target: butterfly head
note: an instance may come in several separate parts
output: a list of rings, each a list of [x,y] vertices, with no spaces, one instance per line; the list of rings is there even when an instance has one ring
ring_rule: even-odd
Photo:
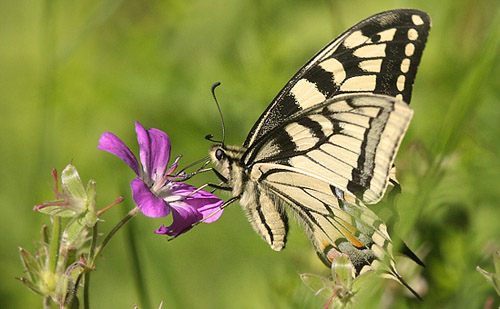
[[[209,153],[212,161],[218,168],[222,167],[227,161],[228,163],[227,156],[225,146],[226,145],[220,144],[214,144],[210,149]]]
[[[240,169],[242,166],[240,160],[244,153],[245,149],[244,147],[228,146],[221,143],[215,143],[210,149],[209,153],[211,160],[215,165],[220,173],[225,179],[230,181],[233,177],[233,172]]]
[[[245,149],[243,147],[229,146],[218,143],[211,147],[209,152],[212,162],[216,165],[218,169],[222,172],[228,168],[230,164],[236,163],[240,160],[243,154]]]

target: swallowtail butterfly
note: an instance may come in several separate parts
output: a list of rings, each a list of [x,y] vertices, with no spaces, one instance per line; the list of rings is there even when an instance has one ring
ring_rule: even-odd
[[[216,172],[241,205],[255,231],[277,252],[285,247],[289,225],[285,209],[294,214],[305,230],[320,257],[328,266],[331,262],[332,253],[347,253],[358,274],[382,264],[389,275],[406,285],[394,267],[391,242],[384,223],[366,205],[378,203],[386,192],[389,183],[396,183],[393,161],[413,114],[409,106],[414,80],[431,25],[430,17],[424,12],[411,9],[398,9],[377,14],[358,23],[333,40],[301,68],[277,95],[255,124],[241,147],[226,145],[222,142],[214,144],[210,150],[211,159],[217,168]]]

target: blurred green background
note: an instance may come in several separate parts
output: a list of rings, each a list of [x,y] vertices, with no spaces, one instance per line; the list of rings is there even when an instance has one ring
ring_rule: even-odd
[[[211,83],[219,81],[218,96],[225,117],[228,144],[241,144],[254,122],[287,80],[317,51],[338,34],[364,18],[384,10],[405,7],[419,8],[431,14],[433,25],[416,80],[411,105],[416,112],[397,159],[403,192],[398,201],[398,216],[389,217],[395,231],[422,257],[428,267],[410,271],[409,280],[425,290],[423,303],[405,296],[403,289],[387,281],[378,281],[365,304],[375,307],[479,308],[488,302],[498,307],[499,297],[474,268],[478,265],[492,272],[492,255],[500,246],[500,47],[500,4],[499,0],[395,1],[266,1],[260,0],[126,1],[27,1],[0,1],[0,122],[1,158],[0,196],[2,200],[0,258],[0,305],[4,308],[41,308],[41,299],[13,278],[23,275],[17,245],[33,251],[33,242],[39,239],[41,225],[48,222],[48,217],[32,211],[33,205],[52,199],[50,170],[54,167],[61,171],[70,161],[77,167],[84,182],[91,178],[97,181],[99,207],[103,207],[122,194],[131,201],[128,185],[134,174],[118,158],[96,149],[100,134],[108,130],[116,134],[137,152],[133,121],[168,132],[173,142],[172,155],[184,154],[181,166],[205,156],[210,144],[202,138],[211,132],[220,137],[219,117],[210,92]],[[164,302],[163,308],[318,308],[324,303],[301,283],[297,272],[328,273],[318,262],[310,245],[298,227],[293,225],[286,251],[275,253],[253,231],[238,206],[230,206],[216,224],[202,225],[171,243],[153,232],[161,223],[168,224],[168,219],[152,219],[139,215],[131,224],[152,308]],[[131,308],[135,303],[145,309],[137,294],[126,231],[122,229],[109,245],[92,276],[91,299],[94,308]],[[109,230],[132,205],[124,203],[103,215],[102,231]],[[215,178],[204,174],[193,181],[198,185]],[[394,297],[379,298],[385,292]]]

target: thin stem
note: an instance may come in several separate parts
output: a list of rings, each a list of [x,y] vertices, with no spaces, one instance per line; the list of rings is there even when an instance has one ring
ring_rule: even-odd
[[[132,223],[125,228],[127,248],[129,257],[131,258],[130,263],[136,287],[140,304],[142,308],[152,308],[149,297],[146,287],[144,273],[142,267],[143,264],[140,261],[138,252],[136,234],[135,225]]]
[[[61,218],[57,216],[55,216],[51,219],[53,219],[53,225],[52,232],[50,238],[50,245],[49,254],[48,269],[47,269],[50,273],[55,274],[58,259],[59,255],[60,237],[61,231]]]
[[[84,277],[84,294],[83,298],[84,304],[84,309],[90,309],[89,296],[90,288],[89,290],[90,280],[90,271],[86,271]],[[97,244],[98,228],[97,229],[98,222],[96,222],[96,223],[93,227],[92,232],[92,236],[89,255],[89,260],[94,258],[95,250]]]
[[[117,231],[125,224],[139,213],[140,209],[137,207],[128,212],[126,216],[111,230],[105,238],[102,243],[99,247],[96,246],[97,242],[97,237],[98,233],[97,228],[97,223],[93,226],[91,244],[89,256],[89,261],[85,272],[84,289],[84,309],[90,309],[89,296],[90,272],[95,266],[97,259],[100,255],[102,251]]]
[[[126,216],[111,230],[105,238],[102,243],[97,249],[95,253],[91,258],[91,260],[89,263],[89,268],[93,268],[95,264],[97,259],[100,255],[102,251],[117,231],[125,224],[134,217],[140,212],[140,208],[136,207],[135,208],[128,212]]]
[[[53,218],[52,232],[50,236],[50,242],[48,258],[48,262],[46,266],[46,271],[50,274],[49,278],[51,292],[55,290],[55,281],[52,280],[55,276],[59,254],[61,227],[61,218],[55,215]],[[45,296],[43,302],[43,308],[46,309],[51,308],[51,301],[50,296]]]
[[[47,296],[43,298],[43,308],[46,309],[51,309],[51,300],[50,296]]]
[[[107,206],[97,212],[97,216],[99,217],[100,216],[105,212],[110,209],[117,204],[122,202],[124,198],[121,196],[114,201],[114,202]]]

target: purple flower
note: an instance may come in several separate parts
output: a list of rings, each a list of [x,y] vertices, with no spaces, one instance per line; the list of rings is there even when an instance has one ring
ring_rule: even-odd
[[[107,132],[103,133],[99,141],[98,149],[104,150],[117,156],[130,166],[137,176],[131,183],[133,199],[144,215],[151,217],[165,217],[172,211],[173,223],[166,228],[163,224],[155,233],[176,236],[189,230],[193,224],[202,220],[206,223],[211,223],[217,220],[222,214],[221,206],[224,202],[212,194],[181,182],[179,174],[174,174],[180,156],[167,168],[170,157],[171,144],[168,136],[165,132],[152,128],[147,130],[137,121],[135,125],[140,151],[140,157],[141,165],[128,147],[117,137],[113,133]]]

